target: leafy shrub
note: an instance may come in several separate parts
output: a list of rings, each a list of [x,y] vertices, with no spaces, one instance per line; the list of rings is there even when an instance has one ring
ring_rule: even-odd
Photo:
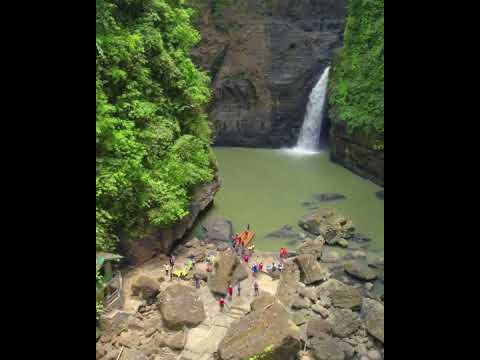
[[[350,8],[344,35],[344,45],[339,55],[335,58],[332,68],[329,84],[329,101],[331,105],[331,117],[333,121],[344,120],[350,132],[356,129],[360,129],[376,138],[383,139],[384,131],[384,0],[350,0]],[[383,141],[374,145],[375,149],[383,149]]]

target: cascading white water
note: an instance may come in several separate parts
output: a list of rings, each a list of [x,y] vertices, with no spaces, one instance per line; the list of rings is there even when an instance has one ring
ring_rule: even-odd
[[[306,112],[300,135],[297,142],[297,146],[293,150],[296,152],[314,152],[318,150],[318,146],[321,130],[324,112],[323,111],[327,90],[328,76],[330,67],[327,67],[324,71],[317,83],[310,94]]]

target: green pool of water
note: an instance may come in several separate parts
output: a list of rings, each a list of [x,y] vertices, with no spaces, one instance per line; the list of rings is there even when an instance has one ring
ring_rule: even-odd
[[[288,240],[266,238],[267,234],[287,224],[292,225],[296,231],[301,229],[297,226],[298,218],[310,211],[303,206],[303,202],[312,201],[314,193],[339,193],[345,195],[346,199],[322,204],[321,207],[335,207],[340,214],[349,216],[355,224],[357,231],[370,236],[373,240],[371,244],[371,250],[384,250],[384,201],[377,198],[374,193],[382,188],[331,162],[327,151],[311,155],[302,155],[281,150],[215,147],[214,151],[218,159],[222,184],[221,190],[217,193],[214,206],[205,216],[221,214],[233,222],[235,231],[242,231],[249,223],[251,229],[256,232],[255,243],[257,249],[265,251],[276,251],[283,246],[287,246]]]

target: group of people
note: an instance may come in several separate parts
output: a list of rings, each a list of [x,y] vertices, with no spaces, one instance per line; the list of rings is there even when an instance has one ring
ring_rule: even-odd
[[[252,263],[251,269],[253,277],[256,278],[258,273],[264,271],[268,272],[283,271],[284,269],[284,262],[288,257],[288,249],[283,246],[280,250],[280,262],[278,263],[273,262],[265,266],[262,261],[258,262],[258,260]],[[236,234],[231,243],[232,247],[236,254],[240,256],[245,264],[249,264],[251,252],[254,248],[253,245],[247,248],[245,243],[242,239],[242,234]],[[175,261],[175,255],[168,256],[168,264],[164,264],[166,275],[172,280]],[[206,269],[207,273],[212,273],[216,255],[210,254],[207,257],[207,261]],[[196,264],[194,255],[190,255],[187,259],[186,265],[187,269],[194,269]],[[196,289],[200,288],[200,284],[201,278],[196,272],[193,277]],[[233,288],[231,284],[229,284],[226,292],[229,300],[232,301],[233,297]],[[253,285],[254,295],[259,296],[259,286],[257,280],[255,280]],[[225,298],[221,297],[219,301],[220,308],[222,312],[225,305]],[[240,296],[242,288],[240,282],[237,283],[237,296]],[[249,231],[249,226],[247,226],[247,231]]]
[[[231,284],[229,284],[226,293],[227,291],[227,297],[229,301],[233,301],[233,288]],[[257,296],[259,295],[259,286],[257,281],[254,281],[253,287],[254,289],[254,295]],[[226,303],[224,296],[219,299],[220,310],[223,311]],[[237,296],[241,296],[241,284],[239,281],[237,284]]]

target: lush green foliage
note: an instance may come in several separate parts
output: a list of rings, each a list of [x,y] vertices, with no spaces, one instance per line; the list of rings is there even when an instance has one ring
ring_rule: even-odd
[[[351,0],[348,19],[346,24],[343,49],[334,62],[330,79],[329,92],[330,103],[332,107],[332,117],[334,121],[340,119],[346,122],[350,131],[359,128],[379,139],[383,139],[384,129],[384,0]],[[383,140],[374,145],[377,149],[383,149]]]
[[[269,345],[262,353],[255,355],[256,356],[250,358],[249,360],[269,360],[273,359],[273,345]]]
[[[211,132],[204,109],[210,98],[209,78],[195,67],[188,55],[189,49],[200,40],[200,35],[191,25],[192,10],[185,5],[183,0],[96,0],[96,240],[97,250],[113,251],[116,244],[115,234],[120,230],[135,234],[140,234],[146,224],[167,225],[185,216],[191,192],[196,185],[210,181],[213,175],[210,142]]]

